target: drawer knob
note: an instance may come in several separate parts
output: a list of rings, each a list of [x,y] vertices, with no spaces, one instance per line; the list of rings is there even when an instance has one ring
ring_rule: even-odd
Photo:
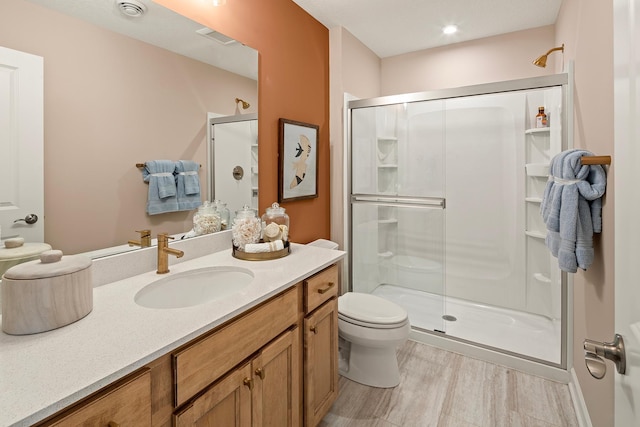
[[[265,373],[263,369],[262,368],[258,368],[255,370],[255,374],[261,379],[264,380],[265,376]]]
[[[324,288],[322,288],[318,289],[318,293],[323,294],[330,290],[334,285],[334,282],[329,282],[327,286]]]
[[[253,388],[254,384],[252,379],[248,378],[244,378],[243,383],[243,384],[249,388],[249,390],[253,390]]]
[[[310,329],[310,331],[314,333],[315,334],[319,333],[318,332],[316,326],[311,326]]]

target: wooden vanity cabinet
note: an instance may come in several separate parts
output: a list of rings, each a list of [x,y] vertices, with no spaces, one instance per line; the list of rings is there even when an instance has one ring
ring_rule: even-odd
[[[300,335],[298,327],[300,310],[299,303],[301,289],[298,285],[245,314],[215,332],[188,345],[173,354],[174,377],[176,384],[174,425],[179,426],[205,425],[234,426],[298,426],[300,417]]]
[[[315,427],[321,421],[337,398],[338,394],[338,308],[337,304],[338,286],[338,268],[334,265],[303,281],[305,314],[304,321],[304,426],[309,427]]]
[[[134,426],[139,427],[152,426],[151,407],[151,390],[150,369],[143,368],[74,405],[53,418],[44,421],[36,426],[53,426],[57,427],[76,426]]]
[[[254,357],[233,370],[206,390],[175,415],[175,426],[180,427],[204,425],[218,426],[293,427],[298,425],[299,415],[299,334],[297,328],[292,328],[267,345]]]
[[[148,426],[159,427],[200,425],[277,427],[316,426],[328,411],[338,395],[338,339],[337,316],[338,268],[334,265],[322,271],[171,352],[160,357],[134,373],[110,385],[42,422],[37,426]]]

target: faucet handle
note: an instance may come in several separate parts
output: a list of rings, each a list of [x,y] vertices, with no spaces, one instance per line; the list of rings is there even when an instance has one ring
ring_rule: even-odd
[[[143,229],[145,230],[136,230],[137,233],[140,233],[140,240],[137,241],[133,240],[129,240],[128,243],[131,246],[150,247],[151,245],[151,230],[147,229]]]

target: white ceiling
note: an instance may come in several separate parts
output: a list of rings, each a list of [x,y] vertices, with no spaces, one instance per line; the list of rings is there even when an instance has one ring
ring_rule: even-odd
[[[339,26],[346,29],[381,58],[520,30],[538,27],[555,23],[562,0],[292,0],[328,28]],[[143,17],[135,19],[123,16],[118,10],[115,0],[28,0],[35,3],[90,22],[111,30],[257,80],[257,51],[237,43],[226,46],[198,35],[195,31],[204,27],[148,0],[139,0],[145,4],[147,11]],[[457,24],[459,33],[449,36],[442,35],[441,28],[449,24]]]
[[[555,23],[562,0],[292,0],[328,28],[343,27],[381,58],[440,46],[465,41],[548,25]],[[457,34],[450,36],[442,35],[442,27],[454,23],[459,29]]]

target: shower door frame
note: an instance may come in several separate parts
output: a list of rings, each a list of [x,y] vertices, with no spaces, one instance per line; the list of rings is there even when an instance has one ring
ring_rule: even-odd
[[[504,93],[509,92],[560,87],[562,92],[561,142],[563,151],[573,147],[573,120],[569,120],[573,115],[573,63],[569,63],[568,72],[552,75],[437,90],[346,101],[345,105],[346,135],[345,153],[346,163],[345,177],[347,221],[345,225],[345,239],[348,256],[344,276],[348,282],[346,287],[349,291],[353,291],[353,255],[352,214],[353,192],[351,172],[353,168],[351,152],[352,148],[352,110],[357,109],[426,101],[445,100],[463,97]],[[571,286],[573,277],[561,271],[561,344],[560,363],[555,363],[502,349],[455,337],[434,331],[412,328],[410,337],[415,340],[484,360],[523,370],[550,379],[565,382],[570,380],[568,363],[572,359],[570,341],[572,337],[572,329],[571,325],[572,309],[570,302],[572,298]]]

